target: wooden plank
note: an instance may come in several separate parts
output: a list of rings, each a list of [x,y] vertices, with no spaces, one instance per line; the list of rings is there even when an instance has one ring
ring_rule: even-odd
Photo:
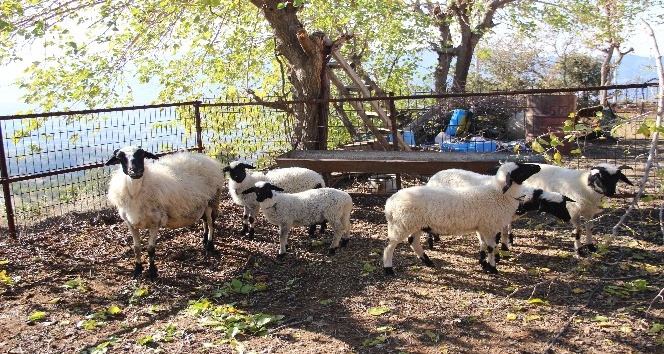
[[[298,150],[287,153],[276,158],[277,166],[282,167],[305,167],[321,173],[338,172],[383,173],[409,173],[429,175],[445,169],[458,168],[481,173],[503,161],[515,161],[543,163],[544,159],[539,155],[514,155],[507,152],[480,153],[470,152],[424,152],[380,151],[326,151]]]

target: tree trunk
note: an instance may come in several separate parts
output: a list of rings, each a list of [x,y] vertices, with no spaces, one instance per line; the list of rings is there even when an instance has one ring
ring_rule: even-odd
[[[616,47],[612,44],[605,50],[603,50],[604,54],[604,58],[601,67],[600,85],[607,85],[610,78],[612,59],[613,53]],[[600,104],[604,106],[608,105],[607,91],[603,89],[600,93]]]
[[[325,68],[328,61],[332,43],[323,33],[317,32],[309,35],[297,17],[297,12],[300,8],[293,7],[292,2],[282,9],[277,9],[282,0],[250,0],[253,4],[261,10],[274,32],[277,42],[278,51],[286,60],[289,80],[293,87],[293,100],[305,100],[328,99],[330,94],[329,82]],[[306,102],[293,106],[295,122],[293,148],[299,148],[307,150],[325,150],[327,146],[327,135],[329,107],[327,103]]]

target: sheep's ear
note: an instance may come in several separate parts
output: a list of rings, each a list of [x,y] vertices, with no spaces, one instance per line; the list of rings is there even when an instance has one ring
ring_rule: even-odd
[[[105,164],[106,166],[113,165],[120,163],[120,161],[117,157],[117,153],[118,153],[120,149],[115,149],[113,153],[113,155]]]
[[[633,168],[627,165],[622,165],[618,167],[618,170],[622,170],[621,171],[625,169],[628,169],[633,170]]]
[[[158,160],[159,158],[155,155],[149,152],[145,151],[145,153],[144,157],[147,158]]]
[[[242,192],[242,194],[247,194],[254,193],[256,191],[256,187],[251,187],[247,189]]]
[[[563,200],[569,202],[576,202],[576,201],[564,195],[563,196]]]
[[[246,169],[255,169],[255,167],[249,164],[243,163],[242,163],[237,166],[240,166]]]
[[[617,174],[619,178],[619,180],[624,182],[628,184],[633,186],[633,184],[623,173],[619,171]],[[631,170],[631,167],[630,168]]]
[[[506,174],[506,183],[504,187],[502,188],[502,192],[505,193],[507,192],[512,185],[512,183],[511,172]]]
[[[223,168],[223,172],[230,172],[231,169],[230,166],[226,166]]]
[[[283,192],[285,190],[279,187],[274,185],[270,185],[270,188],[271,190]]]
[[[496,175],[498,170],[500,167],[500,165],[489,168],[489,169],[486,170],[485,174],[490,175]]]

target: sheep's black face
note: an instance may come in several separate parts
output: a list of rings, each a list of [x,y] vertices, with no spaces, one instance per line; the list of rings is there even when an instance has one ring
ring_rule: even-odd
[[[545,212],[552,215],[561,220],[566,222],[572,219],[566,206],[567,200],[557,201],[552,201],[545,198],[541,198],[539,211]]]
[[[229,177],[234,181],[238,183],[242,183],[247,176],[246,169],[253,169],[254,167],[250,165],[243,163],[234,162],[229,166],[224,168],[224,171],[229,173]]]
[[[140,148],[132,147],[131,146],[115,150],[113,156],[105,165],[121,164],[123,172],[132,179],[140,179],[144,173],[144,164],[145,158],[158,159],[156,156]]]
[[[255,190],[256,195],[256,199],[258,202],[262,202],[270,198],[272,198],[272,191],[268,186],[264,186],[261,188],[259,188]]]
[[[527,179],[531,176],[537,173],[541,170],[540,166],[536,164],[517,163],[517,168],[513,170],[510,174],[511,181],[518,184],[521,184]]]
[[[617,182],[622,181],[630,185],[633,185],[622,172],[620,168],[613,167],[608,165],[600,165],[592,168],[590,171],[590,175],[588,179],[588,185],[598,192],[606,196],[611,196],[615,195]]]
[[[540,189],[536,189],[532,191],[532,195],[527,197],[520,201],[519,206],[516,212],[517,215],[522,215],[529,211],[534,211],[540,209],[540,204],[539,200],[543,192],[544,191]]]

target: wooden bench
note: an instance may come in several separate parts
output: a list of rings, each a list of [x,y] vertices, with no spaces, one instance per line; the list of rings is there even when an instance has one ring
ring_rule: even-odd
[[[335,172],[384,174],[399,174],[403,173],[427,175],[432,175],[441,170],[456,168],[482,173],[486,172],[489,168],[506,161],[544,163],[544,158],[540,155],[517,155],[507,151],[497,152],[449,152],[427,151],[354,151],[332,150],[293,150],[277,157],[276,162],[279,167],[305,167],[323,174]],[[397,178],[397,188],[401,188],[399,178]]]

